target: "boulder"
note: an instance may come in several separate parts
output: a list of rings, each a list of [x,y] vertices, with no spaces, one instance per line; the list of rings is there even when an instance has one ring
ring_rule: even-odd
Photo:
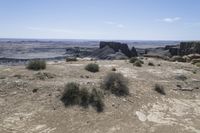
[[[173,61],[182,62],[186,62],[186,59],[180,56],[174,56],[169,60]]]
[[[186,59],[186,62],[193,62],[191,61],[200,59],[200,54],[189,54],[191,55],[186,55],[182,57]]]
[[[200,58],[198,59],[194,59],[190,62],[193,64],[195,64],[200,63]]]
[[[115,52],[119,52],[120,51],[125,55],[130,58],[130,57],[137,56],[137,53],[134,47],[133,46],[132,50],[130,50],[127,44],[116,42],[100,42],[100,49],[101,49],[107,46],[114,50]]]
[[[199,59],[200,58],[200,54],[192,54],[188,55],[188,58],[191,60],[195,59]]]

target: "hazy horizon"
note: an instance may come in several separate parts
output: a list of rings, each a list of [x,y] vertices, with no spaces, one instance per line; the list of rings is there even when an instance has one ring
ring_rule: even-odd
[[[152,2],[148,0],[103,0],[99,1],[95,0],[87,0],[83,1],[79,0],[62,0],[58,1],[50,0],[19,0],[0,1],[0,16],[1,20],[0,29],[0,38],[29,39],[53,39],[62,40],[67,39],[74,40],[78,39],[83,40],[135,40],[158,41],[180,41],[184,40],[188,41],[193,40],[200,40],[200,17],[199,10],[200,0],[170,0],[166,1],[160,0],[155,0]]]

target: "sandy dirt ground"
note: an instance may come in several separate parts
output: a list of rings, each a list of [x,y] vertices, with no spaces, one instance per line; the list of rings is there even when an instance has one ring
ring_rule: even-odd
[[[25,66],[0,66],[0,133],[200,133],[200,69],[188,63],[182,63],[170,62],[154,59],[144,59],[144,63],[143,67],[136,67],[124,60],[118,61],[96,61],[100,66],[100,72],[96,73],[91,73],[83,69],[85,65],[95,61],[80,60],[72,63],[63,61],[55,62],[48,62],[47,69],[39,72],[25,69]],[[91,88],[95,87],[98,88],[104,77],[114,66],[118,71],[128,78],[130,91],[130,95],[126,97],[117,97],[113,95],[107,95],[104,97],[105,107],[104,112],[98,113],[92,108],[85,109],[77,106],[66,108],[60,100],[65,84],[72,81]],[[156,83],[164,86],[167,95],[161,95],[152,89]],[[184,81],[176,78],[182,74],[188,78]],[[155,66],[147,66],[149,61],[154,62]]]

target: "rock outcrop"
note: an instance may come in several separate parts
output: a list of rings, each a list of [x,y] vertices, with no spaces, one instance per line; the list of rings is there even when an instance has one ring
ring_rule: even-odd
[[[98,49],[94,51],[93,52],[91,55],[93,57],[100,59],[107,59],[110,54],[115,54],[115,51],[111,48],[108,46],[106,46],[100,49]]]
[[[181,56],[192,54],[200,54],[200,42],[182,42],[178,45],[172,46],[166,46],[165,49],[168,50],[169,50],[169,51],[172,56],[178,56],[176,55]]]
[[[184,56],[182,55],[196,54],[200,54],[200,42],[181,42],[180,45],[180,55],[181,55]]]
[[[100,42],[100,49],[101,49],[107,46],[111,48],[116,52],[120,52],[120,51],[125,55],[130,58],[130,57],[137,56],[137,53],[135,48],[133,46],[132,50],[130,50],[127,44],[116,42]]]
[[[126,59],[132,57],[137,56],[137,52],[135,48],[134,47],[130,50],[127,44],[125,44],[117,42],[100,42],[100,44],[99,49],[96,49],[96,50],[92,52],[91,57],[94,57],[100,59],[118,59],[116,60],[122,59]]]
[[[145,52],[144,57],[161,58],[160,59],[168,60],[171,55],[170,56],[169,50],[165,50],[165,48],[161,47],[157,47],[159,48],[151,48],[145,49]]]
[[[95,48],[90,48],[84,47],[86,48],[82,47],[69,47],[65,49],[67,50],[66,51],[65,55],[69,56],[80,57],[85,57],[90,55],[94,49]]]

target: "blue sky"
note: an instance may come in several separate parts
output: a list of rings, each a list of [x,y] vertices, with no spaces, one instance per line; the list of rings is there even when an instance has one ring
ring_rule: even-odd
[[[200,40],[200,0],[0,0],[0,38],[43,38],[50,39],[48,38],[57,39],[108,39],[115,40],[113,39],[122,40]]]

